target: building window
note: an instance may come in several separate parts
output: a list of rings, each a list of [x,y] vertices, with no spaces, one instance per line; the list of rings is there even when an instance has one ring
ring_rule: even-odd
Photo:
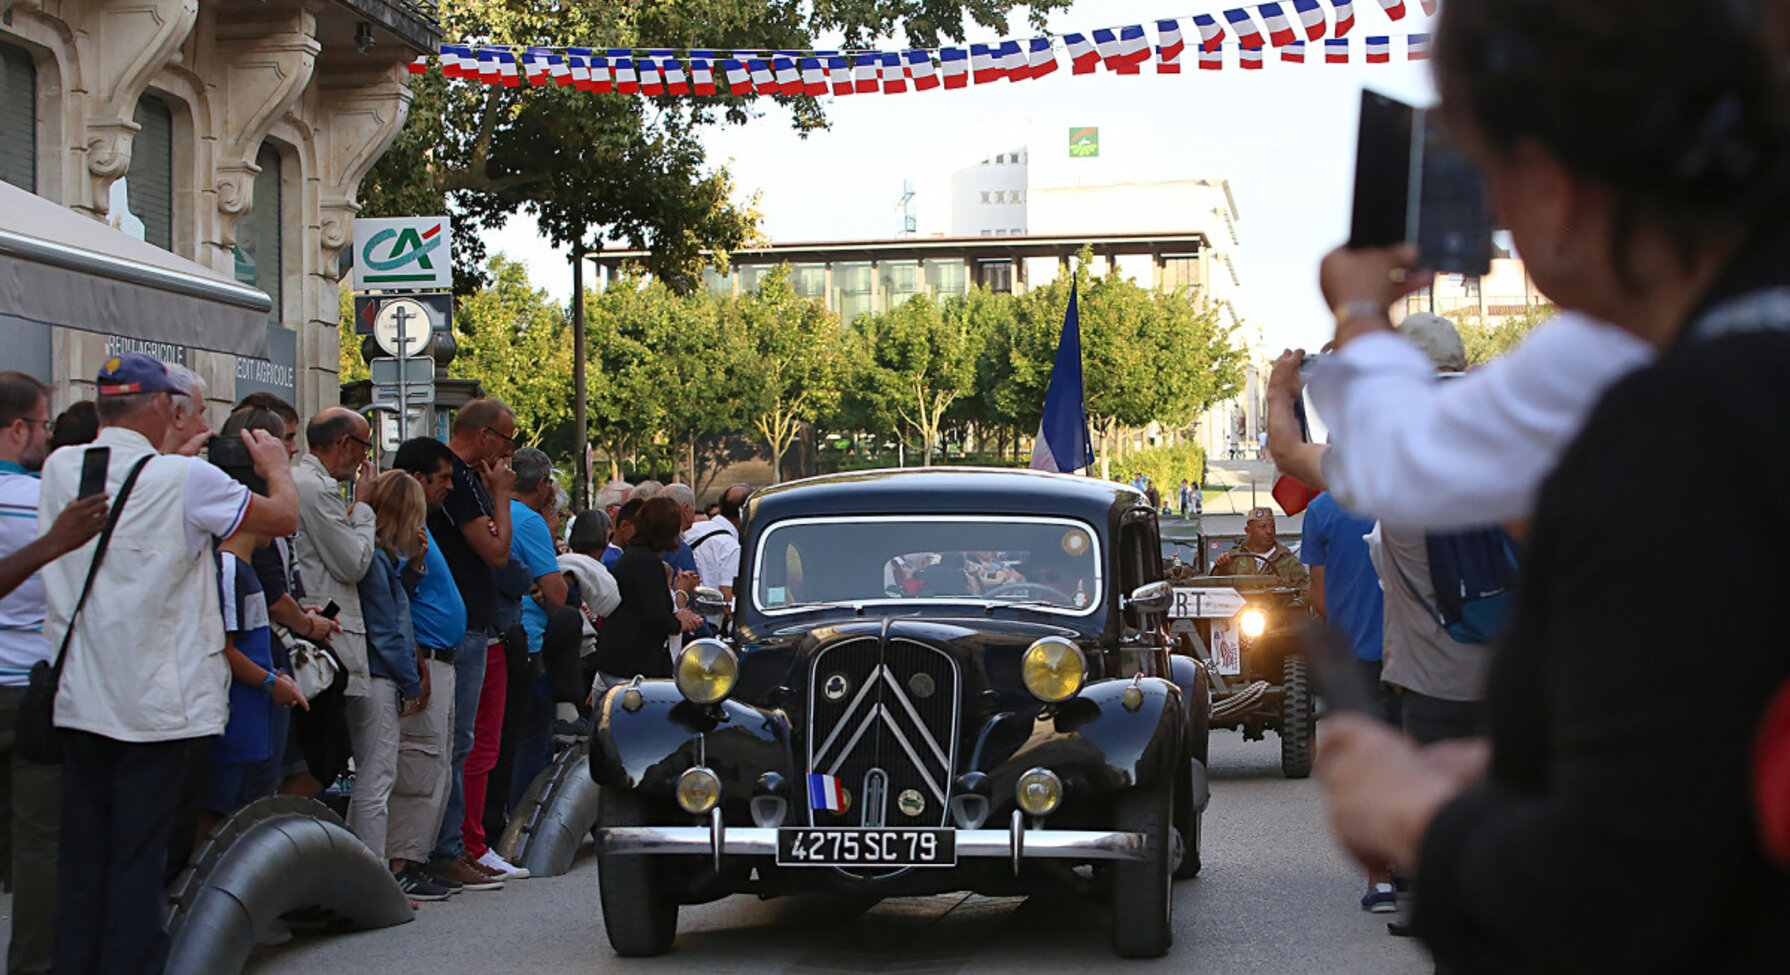
[[[1202,284],[1199,261],[1196,256],[1183,255],[1181,256],[1167,256],[1162,259],[1161,279],[1160,284],[1163,290],[1173,293],[1183,292]]]
[[[1010,202],[1017,204],[1024,202],[1023,193],[1022,191],[1015,190],[1010,193]]]
[[[979,231],[980,235],[985,237],[994,235],[992,229],[983,229]]]
[[[988,191],[982,191],[980,195],[981,203],[988,204],[991,202],[991,193]]]
[[[732,274],[720,272],[711,266],[704,266],[702,278],[702,287],[709,294],[718,298],[725,298],[732,296]]]
[[[236,243],[234,253],[236,280],[261,290],[272,299],[271,322],[278,324],[282,319],[282,271],[283,211],[280,152],[265,142],[257,154],[256,165],[261,169],[255,178],[251,209],[236,223]]]
[[[791,277],[792,284],[797,295],[804,298],[816,298],[824,300],[826,289],[826,265],[798,265],[792,268]]]
[[[0,44],[0,180],[35,193],[36,73],[34,60],[28,52],[12,45]]]
[[[1009,236],[1018,236],[1022,235],[1023,231],[1019,228],[1014,228],[1009,231]]]
[[[924,263],[924,273],[925,285],[928,292],[939,297],[960,296],[966,293],[966,276],[964,263],[956,260],[929,260]]]
[[[842,263],[833,266],[834,292],[832,306],[843,322],[854,322],[858,317],[873,313],[874,277],[872,265],[868,263]]]
[[[997,154],[994,158],[994,165],[1002,165],[1006,163],[1006,158],[1004,154]]]
[[[172,250],[173,203],[173,115],[167,104],[152,96],[143,96],[138,102],[133,119],[140,127],[132,142],[130,167],[127,174],[112,183],[109,205],[113,226],[163,249]]]
[[[894,308],[920,292],[921,266],[914,263],[884,263],[879,265],[880,274],[887,307]]]
[[[739,289],[741,294],[748,294],[758,290],[768,269],[762,266],[754,265],[736,265],[739,281]]]
[[[1463,275],[1462,284],[1465,297],[1470,300],[1477,301],[1481,296],[1481,277],[1475,276]]]
[[[996,293],[1010,293],[1012,289],[1012,274],[1013,266],[1011,260],[986,260],[978,262],[977,270],[978,276],[978,285]]]

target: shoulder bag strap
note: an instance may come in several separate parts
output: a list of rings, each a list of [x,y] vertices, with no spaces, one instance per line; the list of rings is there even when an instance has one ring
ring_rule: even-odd
[[[1423,597],[1413,582],[1403,569],[1392,551],[1388,548],[1384,552],[1385,560],[1393,569],[1418,605],[1427,615],[1436,620],[1438,625],[1446,628],[1446,621],[1440,612]]]
[[[693,553],[699,547],[710,540],[722,534],[728,533],[726,528],[718,528],[713,531],[700,537],[695,541],[688,544]]]
[[[151,454],[143,457],[131,468],[121,486],[117,498],[113,504],[105,525],[97,541],[93,557],[79,597],[70,617],[53,669],[55,676],[59,679],[79,614],[90,592],[108,547],[112,535],[140,472],[155,455]]]

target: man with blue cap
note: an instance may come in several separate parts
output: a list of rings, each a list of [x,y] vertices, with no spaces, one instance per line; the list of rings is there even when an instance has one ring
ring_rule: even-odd
[[[102,490],[112,497],[113,525],[96,540],[47,565],[42,572],[47,599],[44,634],[63,656],[53,722],[62,731],[64,800],[58,880],[55,972],[161,972],[169,949],[163,900],[169,848],[189,771],[203,760],[206,739],[224,730],[229,686],[214,541],[242,530],[283,537],[297,528],[297,499],[282,442],[261,430],[248,430],[242,436],[269,493],[261,497],[203,459],[158,453],[174,422],[177,387],[163,363],[147,355],[128,353],[106,360],[95,381],[100,432],[93,444],[61,448],[45,460],[38,514],[41,531],[80,493],[88,456],[105,471]]]

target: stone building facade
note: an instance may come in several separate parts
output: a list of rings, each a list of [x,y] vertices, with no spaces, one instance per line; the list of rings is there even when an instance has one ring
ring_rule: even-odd
[[[432,8],[391,0],[13,0],[0,15],[0,178],[72,209],[69,219],[96,219],[269,294],[267,360],[166,345],[147,347],[134,338],[17,322],[0,323],[0,345],[8,349],[6,367],[30,371],[54,383],[56,409],[87,395],[100,362],[121,349],[138,348],[184,363],[206,380],[214,414],[249,392],[266,389],[287,397],[305,414],[337,401],[337,327],[342,252],[350,244],[358,184],[398,133],[410,103],[406,63],[434,49],[441,36]]]

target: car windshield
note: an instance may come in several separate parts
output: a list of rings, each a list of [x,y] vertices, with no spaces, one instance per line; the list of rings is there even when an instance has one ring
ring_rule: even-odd
[[[1094,611],[1101,599],[1101,560],[1097,535],[1084,523],[1068,519],[1009,516],[993,517],[927,516],[794,519],[775,525],[761,537],[755,562],[754,601],[765,612],[792,611],[808,605],[884,601],[1024,603],[1043,610],[1081,615]]]

